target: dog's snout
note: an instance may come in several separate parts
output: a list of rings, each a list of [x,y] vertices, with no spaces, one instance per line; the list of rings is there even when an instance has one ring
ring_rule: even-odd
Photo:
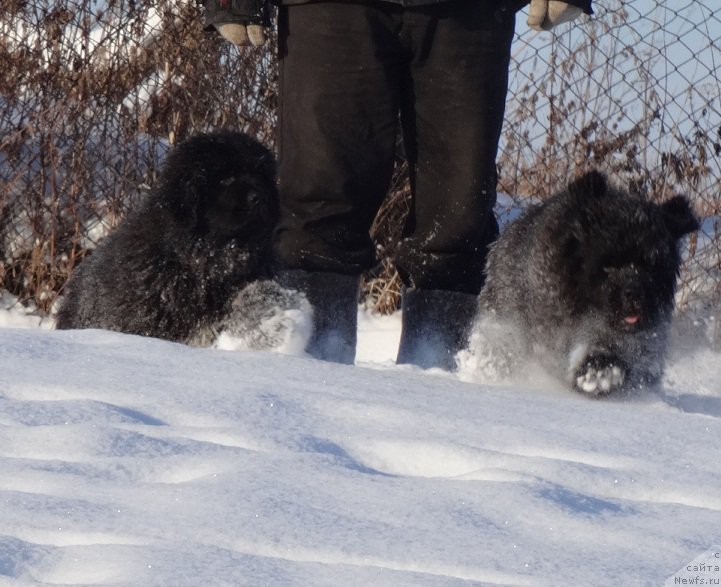
[[[622,297],[625,302],[634,304],[640,302],[643,296],[643,291],[641,287],[637,285],[627,285],[622,291]]]
[[[620,315],[625,327],[635,329],[642,327],[646,322],[646,317],[643,288],[639,285],[633,284],[628,284],[620,290],[620,305],[619,309]]]

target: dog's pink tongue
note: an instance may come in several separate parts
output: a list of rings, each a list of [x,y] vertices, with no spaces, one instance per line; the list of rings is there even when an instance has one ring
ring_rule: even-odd
[[[632,325],[637,323],[640,319],[641,318],[637,315],[629,315],[624,318],[624,320],[627,324]]]

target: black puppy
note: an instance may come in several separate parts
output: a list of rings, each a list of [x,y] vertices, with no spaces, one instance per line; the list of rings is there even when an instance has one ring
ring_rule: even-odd
[[[681,260],[679,244],[681,238],[699,227],[686,198],[678,195],[660,205],[609,186],[604,175],[591,171],[570,184],[568,188],[528,211],[508,227],[492,247],[487,264],[487,282],[480,296],[481,312],[477,329],[487,328],[492,322],[496,333],[504,330],[511,333],[501,346],[508,357],[534,357],[581,392],[594,395],[656,384],[662,375],[668,332],[674,305],[674,297]]]
[[[278,206],[274,156],[266,147],[247,135],[235,132],[220,132],[195,136],[174,148],[168,155],[159,182],[138,208],[132,210],[118,228],[101,242],[94,252],[77,267],[67,285],[65,296],[57,314],[57,329],[98,328],[186,342],[192,340],[202,328],[219,320],[229,311],[234,296],[246,284],[268,273],[271,234],[277,220]]]

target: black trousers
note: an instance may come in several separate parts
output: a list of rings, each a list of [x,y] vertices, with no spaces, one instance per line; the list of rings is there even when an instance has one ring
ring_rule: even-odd
[[[492,209],[496,199],[496,157],[504,113],[515,15],[500,8],[501,3],[493,0],[459,0],[413,8],[372,1],[353,3],[322,2],[279,7],[280,88],[279,131],[281,214],[274,245],[278,262],[285,268],[355,274],[370,268],[377,261],[368,231],[388,190],[393,170],[399,124],[411,172],[412,208],[394,261],[407,286],[477,293],[481,289],[487,245],[498,235]]]

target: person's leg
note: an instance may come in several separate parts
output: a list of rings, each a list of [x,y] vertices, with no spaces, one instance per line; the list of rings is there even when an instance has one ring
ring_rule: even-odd
[[[514,31],[515,14],[497,9],[500,3],[466,0],[425,8],[408,10],[405,17],[415,41],[412,65],[413,93],[403,104],[404,138],[411,168],[414,193],[411,211],[396,257],[397,267],[406,286],[403,298],[403,327],[398,362],[452,368],[454,354],[465,345],[477,304],[476,297],[483,284],[487,246],[497,237],[498,229],[493,210],[496,199],[496,158],[505,108],[511,43]]]
[[[375,250],[368,231],[388,188],[393,169],[399,110],[398,46],[395,31],[401,9],[392,5],[319,3],[279,8],[280,93],[279,124],[279,187],[281,199],[281,217],[274,238],[274,252],[281,272],[280,281],[296,285],[305,292],[314,309],[314,332],[307,351],[318,358],[352,363],[354,355],[359,275],[375,263]]]
[[[477,295],[447,290],[410,288],[404,287],[402,293],[402,328],[396,364],[413,364],[425,369],[437,367],[452,372],[456,367],[456,353],[467,347],[473,320],[476,314],[478,303]]]

